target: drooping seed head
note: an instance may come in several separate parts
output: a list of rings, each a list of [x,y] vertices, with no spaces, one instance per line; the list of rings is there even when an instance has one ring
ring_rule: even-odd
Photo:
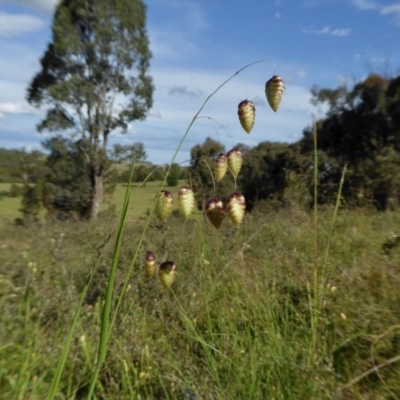
[[[173,194],[166,190],[162,190],[159,194],[157,201],[155,212],[160,221],[162,222],[166,221],[172,210],[173,206]]]
[[[243,162],[243,158],[240,150],[236,149],[231,149],[227,154],[227,159],[228,165],[235,177],[239,175]]]
[[[148,278],[152,278],[154,275],[156,265],[155,262],[155,257],[153,252],[151,251],[147,251],[146,254],[146,260],[145,265],[146,269],[146,273],[148,277]]]
[[[285,88],[284,83],[281,77],[277,75],[275,75],[266,82],[265,89],[267,100],[272,110],[276,112],[280,105]]]
[[[158,275],[161,282],[166,289],[170,289],[172,285],[176,278],[177,273],[177,269],[176,264],[172,261],[166,261],[159,265]]]
[[[245,198],[242,194],[238,193],[233,193],[228,199],[226,205],[227,213],[231,220],[235,226],[239,226],[242,222],[245,214],[245,210],[246,206]]]
[[[222,153],[220,153],[216,159],[215,161],[214,170],[214,176],[216,181],[219,182],[222,180],[226,173],[228,165],[226,156]]]
[[[241,125],[248,135],[252,129],[254,125],[255,119],[255,108],[254,103],[248,100],[244,100],[238,104],[238,114]]]
[[[207,203],[205,208],[206,214],[211,223],[218,229],[219,229],[225,216],[225,210],[224,210],[222,201],[214,199],[210,199]]]
[[[188,218],[191,214],[194,208],[195,204],[195,197],[193,192],[191,188],[187,186],[182,186],[184,187],[181,187],[178,193],[178,201],[179,209],[184,219],[188,219]]]

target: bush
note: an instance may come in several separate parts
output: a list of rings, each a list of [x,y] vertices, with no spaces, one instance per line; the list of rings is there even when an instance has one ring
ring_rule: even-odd
[[[14,183],[13,183],[10,188],[9,192],[9,196],[14,198],[17,197],[21,196],[23,193],[23,188],[21,186]]]
[[[169,172],[167,178],[167,185],[173,187],[177,186],[182,174],[182,170],[180,166],[178,164],[174,163],[175,164],[172,164]]]

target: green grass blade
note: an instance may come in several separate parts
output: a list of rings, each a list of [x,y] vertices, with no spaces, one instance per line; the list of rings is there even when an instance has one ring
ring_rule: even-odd
[[[117,234],[116,244],[115,245],[111,269],[107,286],[104,306],[102,316],[100,338],[96,367],[91,380],[89,391],[87,398],[91,400],[101,367],[105,359],[107,351],[107,344],[109,336],[109,325],[111,309],[113,291],[117,268],[120,250],[122,242],[123,233],[125,225],[126,217],[130,199],[131,185],[135,163],[134,161],[131,168],[130,177],[126,190],[123,207],[121,214],[120,222]]]
[[[49,400],[51,400],[55,398],[59,384],[66,362],[67,356],[68,356],[74,332],[75,332],[84,300],[93,277],[100,263],[101,257],[103,255],[100,255],[94,268],[90,271],[89,276],[85,285],[81,293],[67,337],[64,344],[62,353],[59,362],[57,366],[56,372],[52,382],[49,394]],[[106,241],[107,244],[110,239],[112,234],[111,232]]]

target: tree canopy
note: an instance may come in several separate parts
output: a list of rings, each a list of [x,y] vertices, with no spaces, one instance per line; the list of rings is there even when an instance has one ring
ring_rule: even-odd
[[[400,77],[389,79],[376,74],[370,74],[366,79],[354,85],[351,90],[341,86],[337,89],[321,89],[314,87],[312,92],[314,104],[328,103],[329,107],[326,117],[317,121],[318,146],[325,160],[324,170],[321,176],[321,184],[325,186],[325,192],[333,195],[337,188],[341,170],[345,164],[349,167],[344,186],[344,198],[349,202],[356,205],[361,202],[373,203],[376,208],[384,210],[388,207],[389,203],[399,202],[400,196]],[[312,147],[312,129],[306,129],[300,144],[304,152],[309,152]]]

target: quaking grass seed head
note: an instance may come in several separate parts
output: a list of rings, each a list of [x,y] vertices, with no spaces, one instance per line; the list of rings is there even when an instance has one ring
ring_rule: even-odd
[[[226,157],[227,159],[228,165],[235,177],[237,178],[239,174],[243,164],[243,159],[241,151],[237,149],[233,149],[228,152]]]
[[[249,134],[251,131],[254,125],[255,119],[255,108],[254,103],[248,100],[244,100],[239,103],[238,108],[238,114],[240,123],[244,130]]]
[[[210,199],[207,203],[205,207],[206,214],[209,220],[216,229],[219,229],[222,223],[225,216],[225,210],[224,210],[222,201],[214,199]]]
[[[146,259],[145,263],[146,273],[148,278],[152,278],[154,275],[156,266],[154,253],[151,251],[147,251],[145,260]]]
[[[245,214],[246,205],[245,198],[242,194],[238,193],[232,193],[227,200],[226,207],[228,216],[231,220],[235,226],[239,226],[242,222]]]
[[[159,278],[162,284],[166,289],[170,289],[172,285],[176,278],[177,272],[177,268],[175,262],[171,261],[166,261],[160,264],[158,272]]]
[[[216,181],[219,182],[222,180],[226,173],[228,165],[226,156],[222,153],[220,153],[216,159],[215,161],[214,170],[214,176]]]
[[[158,197],[155,211],[157,216],[161,222],[165,222],[170,214],[172,210],[173,206],[173,197],[172,193],[166,190],[161,190]]]
[[[265,89],[267,100],[270,106],[275,113],[278,109],[282,99],[285,88],[284,83],[281,77],[277,75],[275,75],[266,82]]]
[[[178,204],[181,215],[185,218],[183,219],[188,219],[192,212],[194,208],[195,204],[195,198],[194,194],[192,190],[189,186],[184,186],[182,187],[181,187],[178,193]]]

